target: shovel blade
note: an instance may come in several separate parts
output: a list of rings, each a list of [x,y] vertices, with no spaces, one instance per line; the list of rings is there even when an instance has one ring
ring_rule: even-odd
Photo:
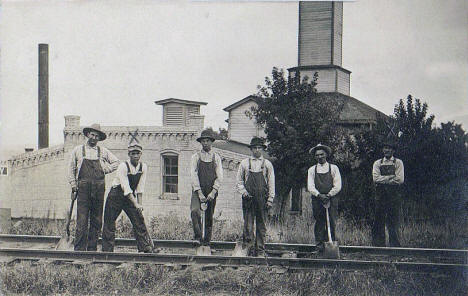
[[[65,236],[61,238],[57,244],[55,249],[58,250],[74,250],[73,238]]]
[[[239,242],[237,242],[233,252],[232,255],[232,256],[237,257],[247,257],[248,250],[245,248],[243,248],[243,244]]]
[[[196,251],[196,255],[199,256],[210,256],[211,254],[211,250],[209,246],[200,246],[198,247],[197,247]]]
[[[340,258],[340,254],[339,249],[338,242],[334,241],[335,242],[325,242],[324,245],[323,257],[325,258],[332,259],[338,259]]]

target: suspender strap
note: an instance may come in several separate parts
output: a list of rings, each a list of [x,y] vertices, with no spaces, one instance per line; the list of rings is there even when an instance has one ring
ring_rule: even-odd
[[[127,174],[131,173],[130,172],[130,168],[129,165],[127,161],[125,161],[125,163],[127,167]],[[138,172],[142,173],[140,172],[142,172],[143,163],[139,163],[140,165]],[[138,164],[137,165],[138,167]]]
[[[395,158],[392,160],[393,164],[397,163],[396,162],[396,159]],[[383,157],[380,161],[380,164],[382,164],[384,159]]]
[[[99,160],[100,158],[101,152],[100,147],[101,146],[97,146],[97,156]],[[82,145],[82,155],[84,159],[86,155],[85,149],[85,145]]]

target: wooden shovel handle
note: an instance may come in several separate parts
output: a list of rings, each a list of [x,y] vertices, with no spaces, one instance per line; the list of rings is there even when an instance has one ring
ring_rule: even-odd
[[[326,212],[327,224],[328,236],[330,244],[332,242],[331,233],[330,227],[329,214],[328,208],[326,208]]]
[[[72,199],[69,211],[68,216],[66,227],[66,230],[67,236],[70,236],[69,226],[71,221],[71,217],[73,212],[74,205],[76,198],[72,198]],[[73,192],[70,194],[75,195],[76,195],[76,192]]]

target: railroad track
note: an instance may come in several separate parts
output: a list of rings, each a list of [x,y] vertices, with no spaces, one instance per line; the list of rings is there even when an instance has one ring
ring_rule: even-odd
[[[340,246],[340,252],[344,254],[369,254],[387,257],[383,260],[362,260],[348,259],[336,260],[317,258],[303,258],[269,257],[265,258],[251,257],[236,257],[223,255],[223,251],[233,251],[236,242],[222,242],[216,241],[211,243],[211,248],[218,251],[222,255],[202,256],[196,256],[192,254],[143,254],[128,252],[117,252],[113,253],[101,252],[82,252],[50,250],[59,240],[59,236],[2,235],[0,236],[0,258],[8,262],[20,260],[43,260],[57,262],[70,262],[105,263],[117,264],[124,263],[144,263],[187,266],[196,264],[234,267],[250,265],[260,265],[284,268],[290,270],[308,270],[320,268],[334,268],[346,270],[362,270],[383,267],[393,268],[400,271],[417,272],[433,272],[445,274],[457,273],[466,275],[468,271],[468,250],[431,249],[413,248],[385,248],[362,246]],[[315,245],[305,244],[292,244],[270,243],[265,245],[268,253],[273,256],[291,253],[298,255],[310,254],[316,251]],[[193,249],[196,245],[196,241],[172,240],[154,240],[155,245],[162,248],[177,249]],[[436,257],[450,258],[453,262],[407,262],[396,260],[391,256]],[[116,247],[135,247],[135,239],[116,239]],[[37,249],[37,245],[48,245],[49,249]],[[21,248],[4,247],[13,244]]]

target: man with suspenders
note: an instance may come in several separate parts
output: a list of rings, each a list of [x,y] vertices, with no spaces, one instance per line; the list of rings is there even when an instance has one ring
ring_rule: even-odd
[[[97,145],[97,141],[102,141],[106,139],[106,134],[102,132],[99,124],[94,124],[83,129],[83,133],[88,139],[86,143],[75,147],[71,153],[71,158],[69,166],[69,182],[74,193],[71,199],[77,199],[77,220],[74,249],[77,251],[96,251],[98,238],[102,225],[102,214],[104,201],[105,185],[105,174],[115,171],[119,164],[119,160],[107,149]]]
[[[266,217],[266,211],[272,206],[275,193],[275,181],[274,168],[270,161],[263,157],[262,152],[266,147],[262,138],[255,137],[251,139],[250,147],[252,156],[243,160],[240,164],[237,175],[237,190],[242,196],[242,206],[244,219],[243,236],[243,249],[247,250],[248,256],[254,256],[265,257]],[[256,226],[255,237],[253,226],[255,221]]]
[[[190,208],[195,240],[199,241],[202,246],[209,246],[212,232],[213,216],[219,189],[223,178],[223,170],[220,156],[212,150],[212,144],[215,140],[209,130],[203,130],[197,141],[201,143],[203,149],[193,155],[191,161],[191,170],[192,192]],[[202,237],[201,208],[201,203],[206,203],[207,207],[205,211],[205,237]]]
[[[404,168],[402,160],[394,157],[395,145],[389,141],[383,144],[383,151],[384,157],[374,162],[372,171],[373,181],[375,185],[375,213],[374,222],[372,230],[372,237],[374,246],[385,246],[385,226],[387,226],[389,235],[389,243],[391,247],[400,247],[400,243],[398,237],[398,231],[401,201],[400,192],[400,186],[404,181]]]
[[[335,225],[337,214],[337,206],[338,202],[336,195],[340,192],[342,185],[341,175],[339,169],[336,165],[328,163],[327,159],[331,154],[331,148],[325,145],[319,144],[309,150],[314,156],[318,163],[308,169],[307,185],[308,191],[312,193],[312,205],[314,218],[316,221],[314,227],[314,233],[318,251],[321,252],[324,248],[324,242],[328,241],[327,236],[326,207],[329,207],[330,228],[331,236],[333,241],[336,241],[335,232]]]
[[[150,253],[155,251],[142,214],[142,198],[144,190],[148,168],[146,164],[139,161],[142,154],[142,146],[135,144],[129,144],[128,149],[129,159],[119,165],[116,176],[113,181],[106,203],[104,217],[102,251],[113,252],[115,243],[115,223],[122,210],[126,213],[131,222],[133,227],[133,231],[137,244],[138,252]]]

